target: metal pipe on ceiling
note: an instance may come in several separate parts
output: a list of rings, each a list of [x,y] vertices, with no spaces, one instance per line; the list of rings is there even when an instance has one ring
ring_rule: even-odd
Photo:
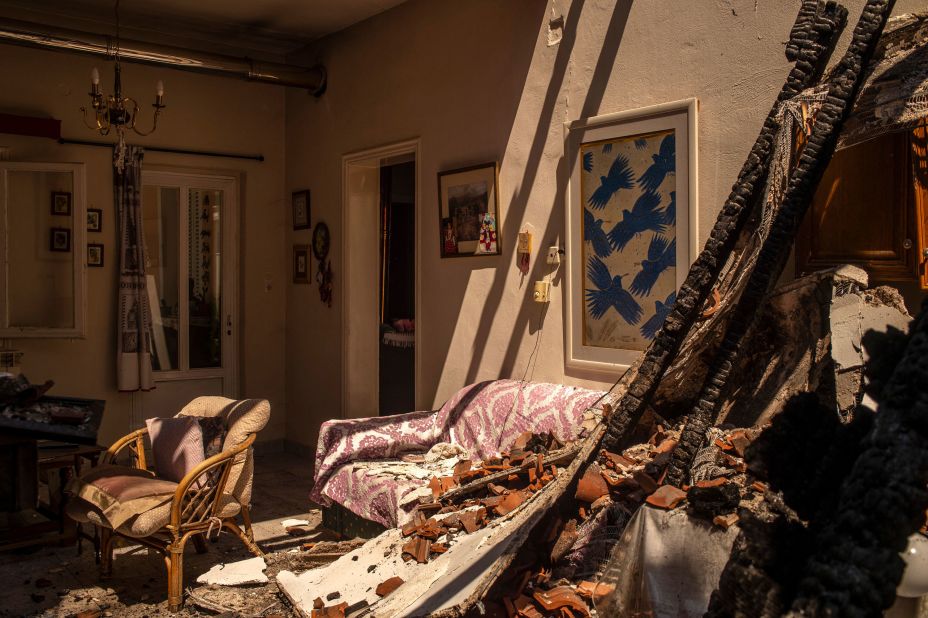
[[[125,61],[228,77],[233,77],[265,83],[306,89],[315,96],[320,96],[326,90],[327,76],[324,66],[304,67],[280,63],[266,62],[191,50],[119,38],[119,58]],[[108,36],[59,28],[31,22],[0,18],[0,43],[5,43],[64,52],[87,54],[112,60],[116,53],[115,39]]]

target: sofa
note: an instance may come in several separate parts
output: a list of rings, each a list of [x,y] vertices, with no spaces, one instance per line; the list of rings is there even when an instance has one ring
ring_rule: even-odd
[[[309,498],[323,507],[337,503],[359,516],[387,527],[401,526],[409,520],[419,499],[430,495],[429,482],[432,476],[450,475],[453,463],[465,459],[479,461],[495,456],[511,447],[518,436],[527,431],[540,434],[550,433],[563,443],[578,438],[586,412],[603,396],[603,392],[571,386],[504,379],[472,384],[461,389],[437,410],[413,412],[390,416],[328,421],[321,425],[315,460],[314,485]]]

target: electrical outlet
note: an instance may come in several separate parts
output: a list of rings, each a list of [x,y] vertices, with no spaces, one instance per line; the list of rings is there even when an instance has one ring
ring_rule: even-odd
[[[546,260],[548,264],[555,265],[559,264],[561,260],[559,247],[555,246],[552,246],[548,248]]]
[[[549,302],[550,282],[542,280],[534,282],[533,301],[541,303],[545,303]]]

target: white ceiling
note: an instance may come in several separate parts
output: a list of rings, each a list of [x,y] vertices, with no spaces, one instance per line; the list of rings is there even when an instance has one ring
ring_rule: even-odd
[[[280,60],[314,40],[357,23],[400,4],[406,0],[120,0],[120,22],[123,37],[241,56]],[[115,34],[114,0],[0,0],[0,16],[103,34]]]

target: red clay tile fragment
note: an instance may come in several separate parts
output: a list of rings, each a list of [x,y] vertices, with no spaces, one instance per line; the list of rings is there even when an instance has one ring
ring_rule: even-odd
[[[647,495],[654,493],[658,489],[659,485],[652,477],[642,470],[634,471],[632,475],[643,492]]]
[[[402,549],[404,560],[407,555],[414,559],[419,563],[426,563],[428,559],[430,544],[428,540],[418,536],[414,536],[407,543],[403,545]]]
[[[686,493],[674,486],[670,485],[664,485],[659,488],[647,498],[646,502],[656,507],[664,509],[673,509],[686,498]]]
[[[453,471],[454,476],[460,476],[468,472],[472,469],[472,464],[471,460],[461,460],[454,466]]]
[[[531,598],[520,594],[513,602],[517,616],[524,618],[543,618],[543,616],[534,605]]]
[[[719,438],[714,441],[715,445],[723,451],[733,451],[733,446],[725,440]]]
[[[430,553],[442,554],[448,551],[449,547],[443,543],[432,543],[430,546]]]
[[[590,616],[585,602],[581,598],[570,586],[562,585],[553,588],[549,590],[538,590],[533,594],[533,598],[548,612],[554,611],[564,607],[577,612],[582,616]]]
[[[657,445],[655,449],[657,453],[668,453],[672,451],[677,445],[678,440],[671,438],[666,438]]]
[[[578,483],[577,489],[575,495],[576,499],[591,503],[600,497],[607,494],[609,490],[608,486],[602,476],[600,467],[596,463],[592,463],[587,468],[583,476]]]
[[[501,516],[505,515],[512,511],[522,504],[527,497],[526,493],[522,491],[515,491],[505,495],[500,503],[494,507],[494,512]]]
[[[465,531],[469,534],[474,532],[481,527],[478,517],[478,513],[474,511],[469,511],[459,514],[460,521]]]
[[[403,584],[405,583],[403,579],[397,576],[394,576],[382,582],[376,587],[375,592],[378,596],[384,597],[387,596],[393,592]]]
[[[767,490],[767,486],[764,482],[756,481],[751,484],[751,488],[760,493],[765,493]]]
[[[713,518],[713,523],[725,529],[726,529],[738,522],[739,518],[738,513],[731,513],[724,515],[718,515]]]
[[[433,497],[437,500],[442,493],[441,486],[441,480],[437,477],[432,477],[429,482],[429,486],[432,491]]]
[[[319,609],[323,608],[325,604],[322,598],[321,597],[317,597],[313,602],[313,608],[315,609]]]
[[[615,586],[610,584],[602,583],[596,583],[586,580],[579,583],[577,589],[578,595],[595,603],[599,603],[604,598],[612,594],[615,590]]]
[[[744,457],[745,450],[749,446],[751,442],[747,436],[742,432],[733,434],[728,438],[736,454],[740,457]]]
[[[311,610],[311,618],[345,618],[345,610],[348,606],[348,602],[343,602],[337,605]]]

